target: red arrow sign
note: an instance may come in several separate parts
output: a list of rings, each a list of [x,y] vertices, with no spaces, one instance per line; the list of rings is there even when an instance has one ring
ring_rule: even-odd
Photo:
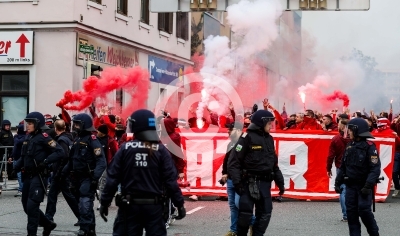
[[[26,36],[23,33],[18,39],[16,42],[16,43],[20,43],[20,57],[23,57],[21,58],[25,57],[25,45],[26,43],[30,43]]]

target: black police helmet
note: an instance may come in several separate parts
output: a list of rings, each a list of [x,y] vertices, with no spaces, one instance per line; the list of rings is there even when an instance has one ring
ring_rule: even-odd
[[[251,119],[251,123],[252,123],[261,128],[264,128],[266,124],[270,121],[274,121],[275,119],[275,118],[272,113],[266,110],[258,110],[252,115]]]
[[[42,113],[38,112],[32,112],[28,114],[24,120],[26,122],[30,122],[34,123],[35,130],[47,130],[50,128],[46,125],[45,124],[45,119]]]
[[[76,115],[75,115],[72,120],[75,126],[75,124],[77,124],[81,127],[78,128],[74,127],[71,127],[78,133],[79,133],[84,130],[89,131],[96,131],[96,130],[93,126],[93,122],[91,117],[87,114],[85,113],[81,113]]]
[[[10,125],[11,127],[11,122],[8,120],[3,120],[1,124],[1,128],[4,129],[5,125]]]
[[[350,120],[348,124],[348,129],[352,130],[354,137],[373,138],[374,138],[370,132],[369,131],[369,127],[367,121],[361,118],[354,118]]]
[[[156,121],[154,113],[148,110],[144,109],[140,109],[132,113],[132,114],[129,119],[129,124],[128,124],[130,131],[134,133],[135,138],[136,138],[142,141],[158,142],[160,140],[156,130]]]

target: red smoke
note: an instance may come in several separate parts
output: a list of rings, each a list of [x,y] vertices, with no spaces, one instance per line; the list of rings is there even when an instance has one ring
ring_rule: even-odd
[[[126,70],[119,67],[114,67],[110,68],[107,68],[102,72],[100,80],[96,76],[91,76],[83,82],[83,89],[75,92],[68,90],[65,92],[64,96],[56,105],[67,110],[73,110],[80,111],[90,106],[94,102],[96,98],[101,98],[106,99],[107,94],[117,89],[122,89],[130,95],[130,102],[122,110],[121,114],[117,114],[125,118],[131,114],[135,110],[147,107],[146,106],[146,101],[148,97],[148,92],[150,85],[149,75],[148,71],[139,67],[136,67]],[[79,102],[76,105],[75,102]]]
[[[333,101],[337,99],[339,99],[343,101],[343,105],[344,107],[348,107],[349,105],[349,101],[350,103],[349,99],[348,95],[347,95],[344,93],[338,90],[335,90],[332,95],[328,95],[324,98],[329,101]]]

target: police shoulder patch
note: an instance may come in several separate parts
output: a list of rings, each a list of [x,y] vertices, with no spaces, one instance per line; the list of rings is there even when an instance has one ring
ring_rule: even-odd
[[[46,133],[42,133],[42,134],[46,139],[48,136],[48,134]]]
[[[96,140],[98,138],[94,135],[91,135],[92,140]]]
[[[240,152],[241,151],[243,146],[239,144],[238,143],[235,150],[238,152]]]
[[[48,142],[48,145],[52,147],[56,147],[56,142],[53,140],[52,140]]]
[[[378,156],[371,156],[371,161],[373,164],[377,164],[378,162]]]
[[[101,148],[95,148],[94,150],[94,154],[97,156],[101,155]]]

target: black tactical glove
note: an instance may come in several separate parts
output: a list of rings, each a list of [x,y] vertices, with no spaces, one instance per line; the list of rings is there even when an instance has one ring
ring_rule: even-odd
[[[285,191],[285,189],[284,184],[280,184],[279,186],[278,184],[279,191],[279,195],[283,195]]]
[[[240,197],[243,193],[244,191],[244,189],[242,183],[239,183],[234,185],[235,191]]]
[[[337,182],[335,182],[335,184],[334,188],[336,193],[341,194],[342,190],[340,187],[340,184]]]
[[[176,220],[180,220],[183,219],[186,215],[186,210],[184,206],[182,206],[178,208],[178,216],[175,217]]]
[[[98,181],[94,180],[91,181],[90,189],[92,190],[96,190],[98,186]]]
[[[108,207],[107,207],[103,205],[101,205],[99,210],[100,214],[100,215],[105,222],[109,221],[108,220],[107,218],[108,214]]]
[[[361,193],[363,197],[366,197],[371,194],[373,185],[367,182],[366,182],[364,186],[361,190]]]

